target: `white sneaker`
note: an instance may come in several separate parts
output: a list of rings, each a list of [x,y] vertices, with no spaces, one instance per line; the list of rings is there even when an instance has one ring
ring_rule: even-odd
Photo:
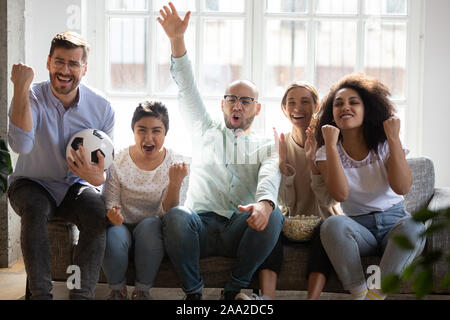
[[[269,300],[267,296],[263,295],[264,296],[260,296],[254,293],[253,292],[251,296],[247,296],[247,295],[243,293],[238,293],[240,294],[236,295],[235,300]]]

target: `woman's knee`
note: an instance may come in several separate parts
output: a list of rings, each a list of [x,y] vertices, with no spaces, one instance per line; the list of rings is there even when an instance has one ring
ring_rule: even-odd
[[[117,226],[112,226],[107,229],[106,234],[107,234],[106,239],[106,249],[107,251],[120,249],[121,250],[128,251],[132,244],[132,240],[128,230],[127,230],[126,226],[122,224],[123,225]]]
[[[335,237],[336,235],[340,235],[345,234],[346,230],[348,230],[349,223],[351,219],[347,217],[342,215],[334,215],[329,217],[321,224],[320,229],[320,239],[325,240],[323,239],[328,239],[331,237]]]
[[[137,240],[155,239],[162,240],[162,223],[160,218],[158,217],[151,217],[144,219],[138,223],[134,230],[134,238]]]
[[[416,221],[411,218],[412,217],[408,217],[402,219],[398,221],[391,231],[391,234],[401,234],[406,236],[410,238],[414,241],[418,238],[424,233],[425,229],[425,225],[421,222]]]
[[[192,222],[196,220],[196,213],[186,207],[182,206],[177,206],[170,209],[162,218],[162,228],[165,233],[166,231],[175,232],[185,229],[192,224]]]

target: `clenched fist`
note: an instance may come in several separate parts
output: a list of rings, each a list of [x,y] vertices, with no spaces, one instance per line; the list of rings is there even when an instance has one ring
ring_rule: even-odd
[[[106,214],[107,217],[113,226],[119,226],[123,223],[124,219],[124,218],[120,212],[121,207],[119,206],[114,206],[114,207],[108,210]]]
[[[333,146],[337,144],[339,137],[340,130],[336,127],[331,125],[325,125],[321,127],[322,134],[324,139],[325,145]]]
[[[395,139],[399,138],[400,130],[400,119],[394,116],[384,121],[383,124],[384,130],[388,139]]]
[[[180,187],[183,180],[188,174],[188,166],[186,163],[182,162],[180,163],[175,163],[170,166],[169,171],[169,183]]]
[[[11,80],[13,83],[15,87],[22,88],[28,90],[33,80],[34,76],[34,72],[33,68],[30,67],[21,63],[18,63],[13,65],[11,75]]]

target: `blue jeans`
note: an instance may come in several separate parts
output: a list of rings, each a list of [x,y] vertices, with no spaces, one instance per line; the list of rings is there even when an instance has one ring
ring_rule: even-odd
[[[390,274],[400,274],[424,248],[425,239],[419,236],[425,229],[424,224],[413,220],[410,215],[405,209],[401,202],[384,211],[350,217],[341,215],[332,216],[326,219],[321,227],[320,236],[324,247],[343,286],[346,290],[365,284],[365,274],[361,264],[360,256],[381,255],[380,269],[381,273],[381,279]],[[408,237],[415,246],[415,250],[405,250],[399,247],[391,240],[393,236],[402,234]]]
[[[163,231],[165,248],[180,278],[183,290],[187,293],[201,292],[204,285],[199,270],[199,259],[210,256],[222,256],[235,258],[231,273],[231,278],[226,287],[231,288],[243,288],[248,286],[254,273],[274,248],[282,229],[284,217],[278,207],[271,213],[267,227],[261,231],[257,231],[248,226],[247,220],[251,213],[237,211],[228,219],[213,212],[207,212],[197,213],[185,207],[178,206],[169,210],[163,218]]]
[[[132,247],[134,238],[134,257],[136,269],[136,280],[135,284],[136,290],[147,291],[151,288],[164,256],[164,247],[161,229],[161,219],[158,217],[150,217],[143,220],[136,225],[128,225],[112,226],[108,228],[107,233],[105,256],[103,262],[103,269],[111,289],[114,290],[119,290],[126,286],[126,273],[128,266],[129,256],[129,252]]]

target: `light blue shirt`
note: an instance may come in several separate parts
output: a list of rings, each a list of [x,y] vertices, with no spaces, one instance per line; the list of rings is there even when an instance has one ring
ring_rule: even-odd
[[[190,61],[186,54],[181,58],[171,58],[171,74],[179,89],[178,97],[181,116],[185,120],[193,146],[193,155],[190,170],[190,181],[185,205],[197,212],[203,212],[212,211],[229,219],[234,212],[238,211],[237,206],[250,204],[263,200],[270,200],[276,204],[281,177],[278,165],[278,156],[274,148],[273,140],[256,136],[255,134],[245,135],[242,130],[233,130],[226,127],[224,123],[214,121],[208,113],[197,89]]]
[[[84,129],[98,129],[113,137],[114,117],[114,112],[110,104],[106,99],[83,84],[79,85],[78,103],[66,111],[62,104],[52,93],[49,81],[33,84],[29,92],[30,105],[33,121],[33,128],[29,133],[14,125],[10,118],[9,123],[8,141],[12,150],[19,154],[18,160],[14,172],[9,177],[9,184],[20,178],[27,178],[37,182],[45,188],[52,196],[58,205],[61,203],[70,186],[77,182],[87,184],[84,180],[78,177],[68,169],[66,157],[66,145],[74,134]],[[12,107],[8,115],[11,116]]]

